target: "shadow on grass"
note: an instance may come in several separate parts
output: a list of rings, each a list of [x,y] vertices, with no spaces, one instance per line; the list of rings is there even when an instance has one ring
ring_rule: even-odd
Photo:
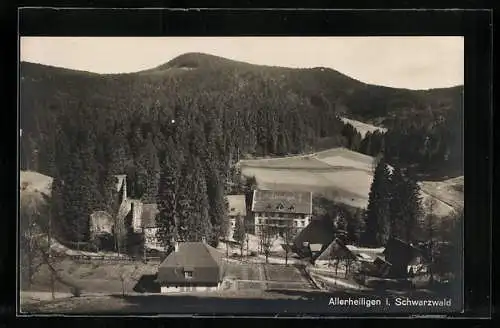
[[[153,274],[149,275],[143,275],[137,282],[133,289],[134,292],[143,293],[160,293],[161,289],[160,285],[155,281],[156,279],[156,274]]]
[[[217,314],[221,315],[254,314],[271,314],[286,313],[290,314],[299,313],[320,313],[328,310],[328,295],[323,293],[322,295],[318,293],[314,298],[298,295],[300,294],[288,295],[283,294],[272,297],[218,297],[210,294],[202,295],[150,295],[146,296],[134,295],[116,295],[112,297],[123,300],[127,305],[119,312],[124,313],[159,314],[195,314],[206,315]],[[318,298],[323,298],[324,307],[318,307],[318,305],[314,300]],[[103,314],[108,311],[102,311]]]
[[[403,307],[389,306],[385,296],[370,294],[363,292],[336,292],[289,290],[268,290],[262,293],[250,294],[245,297],[237,294],[229,295],[214,294],[208,293],[204,294],[148,295],[116,295],[100,298],[88,298],[84,303],[72,304],[70,300],[59,301],[59,306],[53,302],[46,307],[42,306],[29,307],[27,312],[36,313],[49,312],[53,313],[106,315],[115,314],[131,314],[154,315],[162,314],[171,315],[264,315],[281,316],[326,315],[330,316],[341,315],[357,315],[381,313],[401,313],[446,313],[457,309],[453,307],[424,307],[407,306]],[[339,300],[357,300],[358,305],[345,306],[332,304],[332,300]],[[376,299],[378,304],[366,306],[367,300],[373,303]],[[394,304],[394,296],[390,298],[390,303]],[[429,299],[428,295],[423,299]]]

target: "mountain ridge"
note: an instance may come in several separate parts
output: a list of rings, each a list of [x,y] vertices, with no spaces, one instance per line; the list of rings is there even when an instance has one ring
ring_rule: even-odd
[[[119,73],[99,73],[90,71],[38,63],[23,61],[20,62],[21,66],[26,65],[34,65],[51,69],[66,70],[72,73],[80,73],[104,76],[115,76],[140,74],[162,70],[169,68],[181,68],[183,67],[196,69],[200,67],[200,63],[207,65],[212,68],[219,68],[224,65],[229,65],[233,66],[258,68],[265,69],[281,69],[295,71],[319,71],[327,73],[333,73],[367,86],[373,86],[391,89],[413,91],[440,91],[457,88],[463,88],[463,84],[447,87],[420,89],[415,89],[392,87],[364,82],[330,67],[319,66],[299,68],[273,65],[255,64],[206,53],[196,52],[189,52],[177,56],[164,63],[148,69],[144,69],[136,71]]]

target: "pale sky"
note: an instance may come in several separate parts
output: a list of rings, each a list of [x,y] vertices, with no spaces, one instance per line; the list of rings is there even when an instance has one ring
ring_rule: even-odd
[[[201,52],[255,64],[301,68],[328,67],[366,83],[400,88],[417,89],[429,89],[462,85],[464,81],[464,42],[462,37],[20,37],[20,60],[25,61],[98,73],[129,73],[152,68],[165,63],[179,55],[189,52]]]

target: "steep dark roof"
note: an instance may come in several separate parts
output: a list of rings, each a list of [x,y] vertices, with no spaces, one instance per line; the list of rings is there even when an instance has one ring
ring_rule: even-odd
[[[305,241],[311,244],[316,244],[329,245],[333,241],[335,233],[335,229],[332,222],[326,219],[314,219],[302,230],[301,230],[294,240],[294,245],[300,249]]]
[[[342,242],[338,239],[334,239],[328,246],[316,259],[316,261],[327,261],[333,259],[333,253],[335,253],[337,257],[343,258],[347,258],[356,259],[356,255],[352,253],[350,249]]]
[[[399,263],[402,265],[406,265],[415,257],[423,255],[422,250],[398,238],[389,238],[389,240],[387,241],[385,249],[383,253],[387,261],[394,265],[394,264]]]
[[[141,221],[141,226],[144,228],[152,228],[156,227],[156,216],[159,211],[156,203],[151,203],[153,204],[143,204],[142,206]]]
[[[175,284],[194,283],[216,284],[221,281],[223,272],[222,267],[222,255],[212,247],[202,242],[184,242],[179,244],[179,249],[170,253],[164,261],[160,265],[158,272],[157,281],[161,283]],[[184,271],[192,271],[192,278],[185,278]]]
[[[252,212],[272,212],[289,213],[312,214],[312,192],[296,192],[286,191],[264,190],[255,190],[253,195]]]
[[[228,202],[229,208],[229,213],[228,211],[229,216],[246,216],[246,200],[245,195],[228,195],[226,198]]]

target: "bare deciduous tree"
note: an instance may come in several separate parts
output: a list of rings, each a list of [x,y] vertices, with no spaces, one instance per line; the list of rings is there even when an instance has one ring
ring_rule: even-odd
[[[273,244],[277,240],[278,236],[278,231],[276,226],[268,223],[266,221],[266,224],[262,225],[260,229],[260,240],[266,263],[268,263],[268,259],[272,249]]]
[[[294,239],[297,233],[297,229],[294,225],[292,220],[287,220],[285,224],[284,231],[285,253],[285,265],[288,265],[288,257],[290,250],[290,244]]]
[[[42,205],[35,196],[29,195],[27,196],[21,197],[20,212],[20,230],[21,234],[20,237],[21,269],[21,273],[28,283],[30,287],[33,281],[33,277],[43,262],[36,260],[40,257],[38,255],[39,249],[37,241],[41,234],[39,223],[41,217]]]
[[[428,269],[430,277],[428,281],[432,284],[434,280],[434,275],[435,255],[436,249],[434,243],[436,232],[437,218],[435,214],[437,203],[436,199],[433,197],[429,197],[425,202],[425,206],[427,210],[427,213],[424,217],[424,229],[428,240],[427,245],[429,260],[430,264]]]
[[[246,235],[244,222],[242,217],[238,216],[236,219],[233,237],[233,239],[239,243],[239,245],[241,257],[243,257],[243,251],[245,239]]]

